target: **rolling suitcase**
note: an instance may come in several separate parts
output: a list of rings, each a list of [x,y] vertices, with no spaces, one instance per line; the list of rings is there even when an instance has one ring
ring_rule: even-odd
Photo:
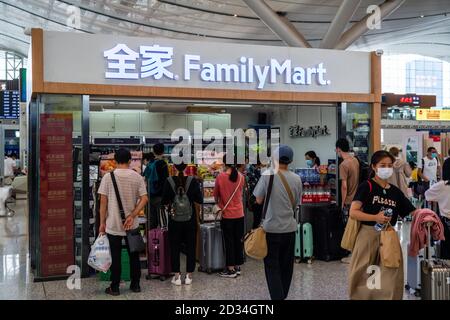
[[[346,256],[349,253],[340,246],[344,231],[343,217],[339,209],[336,205],[331,205],[318,207],[316,212],[314,213],[312,221],[312,227],[314,231],[314,257],[319,260],[327,261],[338,260]]]
[[[422,300],[450,300],[450,264],[444,260],[438,259],[433,259],[430,255],[431,249],[430,251],[431,234],[430,229],[432,223],[427,223],[427,234],[428,244],[426,252],[426,258],[421,263],[421,296]]]
[[[418,297],[420,297],[421,283],[421,263],[425,258],[425,249],[421,249],[416,257],[407,256],[407,283],[405,286],[406,290]],[[431,257],[435,258],[434,250],[432,246],[431,251]],[[408,244],[408,253],[409,249],[410,244]]]
[[[217,271],[222,271],[225,267],[225,254],[222,231],[221,228],[220,223],[216,222],[206,223],[200,225],[201,246],[199,271],[204,272],[211,273]]]
[[[148,246],[148,274],[146,278],[150,280],[152,275],[157,275],[162,282],[171,275],[171,257],[169,241],[169,236],[168,232],[165,211],[161,209],[159,217],[160,221],[158,227],[149,231],[148,234],[147,244]]]
[[[312,261],[313,253],[313,236],[312,227],[310,223],[298,223],[295,238],[295,254],[296,262],[299,263],[305,260],[309,265]]]

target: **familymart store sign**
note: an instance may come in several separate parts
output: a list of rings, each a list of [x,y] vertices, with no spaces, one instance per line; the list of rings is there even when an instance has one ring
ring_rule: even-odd
[[[370,93],[370,53],[315,49],[310,49],[223,43],[211,43],[200,41],[190,41],[156,38],[121,37],[105,35],[89,35],[74,33],[44,32],[44,81],[101,84],[201,88],[212,88],[238,90],[252,90],[343,93]]]

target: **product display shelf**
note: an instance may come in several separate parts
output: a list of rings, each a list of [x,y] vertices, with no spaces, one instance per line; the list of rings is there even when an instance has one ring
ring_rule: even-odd
[[[202,190],[204,199],[203,200],[201,219],[202,224],[203,223],[215,221],[215,218],[213,214],[213,208],[215,204],[215,200],[213,194],[215,182],[215,179],[207,179],[202,182],[201,185]]]

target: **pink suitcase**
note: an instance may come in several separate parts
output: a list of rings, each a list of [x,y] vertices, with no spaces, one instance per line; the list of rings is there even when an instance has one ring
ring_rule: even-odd
[[[153,229],[148,232],[148,237],[147,241],[148,247],[148,272],[147,279],[151,279],[151,276],[154,275],[159,276],[159,280],[163,281],[170,276],[171,272],[171,259],[169,241],[169,236],[168,231],[166,225],[162,225],[160,224],[157,228]]]

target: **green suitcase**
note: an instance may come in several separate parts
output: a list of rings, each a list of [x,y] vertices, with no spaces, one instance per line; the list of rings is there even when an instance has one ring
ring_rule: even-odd
[[[297,227],[295,238],[295,254],[296,262],[304,262],[311,263],[313,256],[313,242],[312,225],[309,223],[299,223]]]

